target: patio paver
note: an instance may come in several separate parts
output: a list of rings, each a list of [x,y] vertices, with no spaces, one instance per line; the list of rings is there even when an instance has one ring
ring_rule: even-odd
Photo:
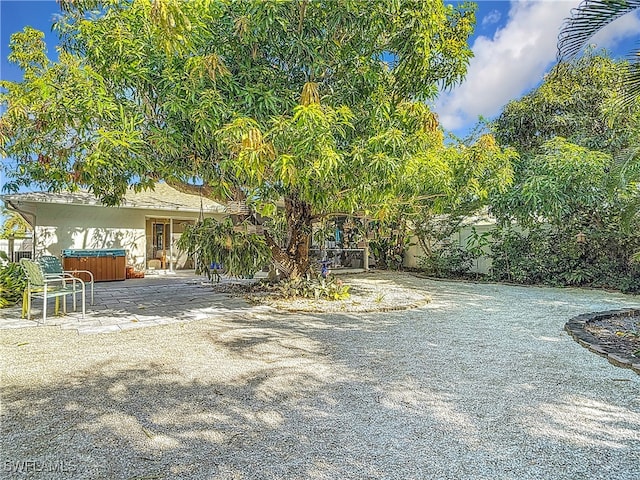
[[[147,276],[143,279],[132,279],[114,282],[100,282],[95,284],[95,296],[94,305],[89,305],[89,299],[87,295],[87,310],[84,320],[79,312],[68,311],[67,315],[54,316],[48,313],[46,326],[58,326],[63,329],[75,329],[81,334],[113,333],[120,330],[199,320],[228,312],[232,308],[249,308],[248,304],[241,299],[231,298],[227,295],[213,293],[206,278],[188,271],[172,274]],[[8,309],[0,309],[0,329],[27,328],[41,326],[41,303],[36,302],[31,321],[21,318],[20,306],[15,306]],[[221,282],[241,282],[236,279],[223,278]],[[49,313],[53,311],[53,302],[49,303]]]

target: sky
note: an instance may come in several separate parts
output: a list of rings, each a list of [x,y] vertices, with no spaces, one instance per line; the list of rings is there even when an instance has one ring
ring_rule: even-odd
[[[579,0],[482,1],[478,3],[476,31],[469,41],[475,56],[471,61],[464,82],[450,91],[442,93],[431,105],[439,116],[442,126],[447,130],[462,136],[474,126],[480,116],[489,119],[494,118],[509,101],[520,97],[536,87],[555,62],[558,31],[563,21],[580,2]],[[15,81],[21,79],[21,71],[7,62],[9,36],[28,24],[45,32],[50,57],[56,58],[55,47],[57,38],[51,31],[51,23],[59,9],[55,0],[0,0],[0,79]],[[598,34],[591,43],[600,48],[606,48],[615,56],[622,57],[633,49],[634,43],[640,36],[640,12],[635,12],[619,19]]]
[[[475,33],[470,43],[474,56],[469,65],[464,83],[449,92],[442,93],[433,105],[445,130],[461,133],[469,130],[477,121],[480,116],[490,119],[495,117],[510,100],[517,99],[537,86],[556,61],[558,33],[563,22],[579,4],[580,0],[539,0],[535,1],[478,1],[477,20]],[[636,11],[618,19],[599,32],[589,43],[599,48],[606,48],[613,57],[624,57],[630,53],[640,36],[640,12]]]

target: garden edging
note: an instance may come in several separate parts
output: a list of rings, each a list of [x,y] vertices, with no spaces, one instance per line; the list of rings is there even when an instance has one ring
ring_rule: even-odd
[[[606,357],[609,362],[617,366],[625,368],[630,368],[640,375],[640,358],[620,354],[619,352],[615,352],[600,343],[599,339],[586,330],[585,325],[589,322],[619,316],[631,316],[640,314],[640,309],[630,309],[609,310],[609,311],[585,313],[572,318],[565,324],[565,329],[580,345],[601,356]]]

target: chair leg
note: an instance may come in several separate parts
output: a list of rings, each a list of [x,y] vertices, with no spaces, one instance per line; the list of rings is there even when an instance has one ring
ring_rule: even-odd
[[[28,295],[27,290],[26,288],[23,292],[22,299],[22,313],[21,318],[23,318],[24,319],[27,315],[27,309]]]
[[[47,289],[46,284],[44,288],[43,301],[43,324],[46,324],[47,306]]]
[[[86,294],[85,290],[85,286],[83,283],[82,288],[82,317],[84,320],[85,316],[86,307],[85,300]]]
[[[74,312],[77,311],[76,291],[75,281],[73,281],[73,292],[72,296],[73,310]]]
[[[31,304],[31,291],[29,290],[27,294],[27,320],[30,320]]]

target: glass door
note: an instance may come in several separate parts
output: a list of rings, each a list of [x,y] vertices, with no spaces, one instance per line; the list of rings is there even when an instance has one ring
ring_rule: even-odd
[[[160,219],[154,219],[152,222],[152,245],[153,249],[152,254],[153,259],[160,260],[162,270],[168,268],[168,260],[171,243],[170,245],[171,239],[170,224],[168,220]]]

